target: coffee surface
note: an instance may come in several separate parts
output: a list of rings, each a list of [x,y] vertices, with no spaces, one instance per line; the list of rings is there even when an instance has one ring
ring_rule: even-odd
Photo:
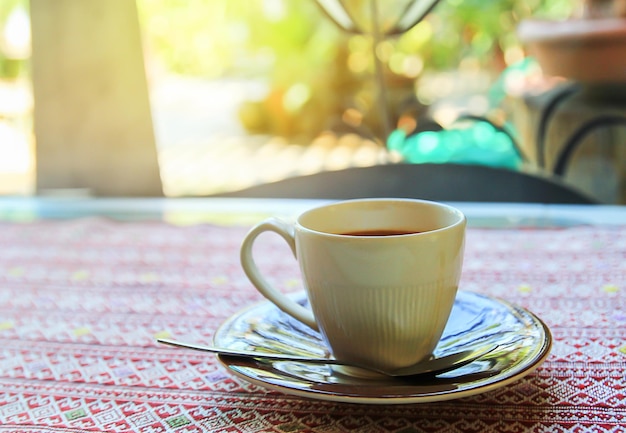
[[[341,233],[342,235],[351,236],[393,236],[410,234],[419,233],[418,231],[402,229],[371,229],[369,230],[363,230],[353,231]]]

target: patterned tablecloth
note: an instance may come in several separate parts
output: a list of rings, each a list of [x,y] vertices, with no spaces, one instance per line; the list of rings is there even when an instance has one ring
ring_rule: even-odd
[[[626,226],[600,228],[583,226],[560,229],[469,229],[462,288],[502,298],[529,309],[549,325],[555,341],[548,359],[535,371],[517,382],[479,395],[443,402],[406,405],[366,405],[310,400],[254,386],[229,374],[213,355],[161,346],[154,341],[158,336],[209,343],[216,328],[228,317],[262,299],[242,273],[238,261],[238,247],[248,227],[208,225],[176,226],[161,222],[119,222],[98,217],[71,220],[0,224],[0,432],[200,432],[330,432],[358,430],[368,432],[519,432],[523,431],[618,432],[626,427]],[[300,290],[297,266],[282,240],[267,237],[258,258],[260,263],[287,292]]]

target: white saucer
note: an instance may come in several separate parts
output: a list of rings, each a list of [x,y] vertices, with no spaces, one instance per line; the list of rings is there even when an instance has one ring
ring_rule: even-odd
[[[480,345],[500,344],[496,350],[462,368],[436,375],[401,378],[382,377],[362,378],[345,375],[327,365],[312,365],[295,362],[272,362],[231,358],[219,355],[220,362],[230,371],[239,377],[256,385],[298,396],[329,401],[376,404],[405,404],[448,400],[478,394],[504,386],[523,377],[531,372],[547,358],[552,342],[550,332],[546,325],[528,310],[491,297],[459,290],[451,316],[435,354],[439,356],[464,350]],[[303,355],[323,356],[329,354],[321,335],[282,312],[267,300],[246,309],[229,319],[219,328],[214,337],[214,344],[219,347]],[[307,296],[298,293],[295,298],[305,306]]]

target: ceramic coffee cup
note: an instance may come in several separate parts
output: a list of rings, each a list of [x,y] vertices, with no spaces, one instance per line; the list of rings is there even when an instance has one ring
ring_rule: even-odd
[[[384,369],[393,369],[412,365],[430,356],[441,336],[453,306],[461,273],[464,248],[466,219],[459,210],[441,203],[408,199],[359,199],[328,204],[306,211],[293,224],[272,217],[256,225],[246,236],[241,247],[241,262],[246,275],[262,294],[286,313],[321,332],[336,359]],[[304,308],[276,289],[260,273],[253,256],[253,245],[259,235],[267,231],[277,233],[289,244],[298,262],[311,309]]]

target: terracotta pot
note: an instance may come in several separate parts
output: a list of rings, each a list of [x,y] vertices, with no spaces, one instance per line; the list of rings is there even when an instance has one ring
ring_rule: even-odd
[[[527,47],[529,54],[536,58],[545,74],[563,77],[586,83],[626,83],[626,18],[602,18],[600,19],[572,19],[563,21],[529,20],[523,21],[518,30],[519,37]]]

